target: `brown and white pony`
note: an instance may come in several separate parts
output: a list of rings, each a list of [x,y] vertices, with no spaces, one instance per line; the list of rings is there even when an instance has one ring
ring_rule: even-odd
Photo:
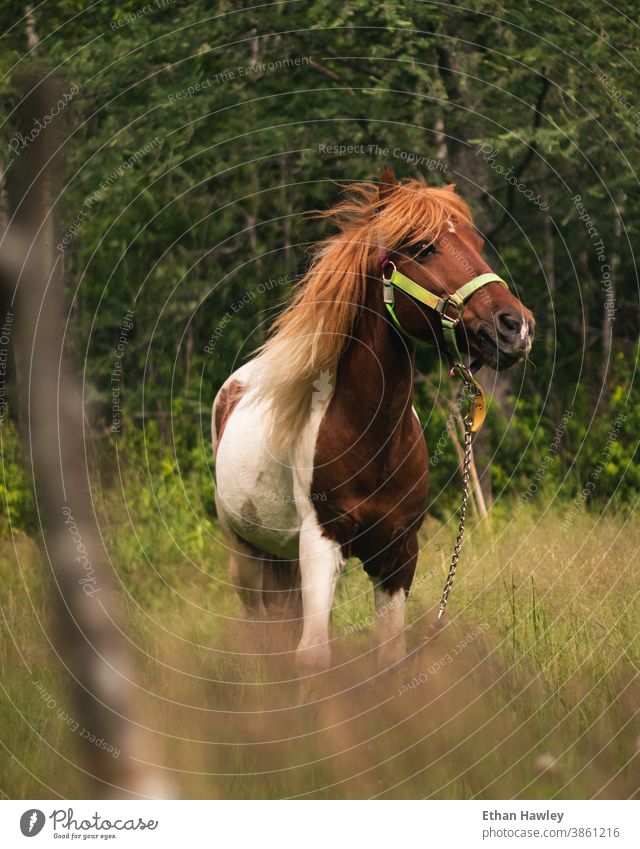
[[[255,357],[229,376],[214,401],[212,421],[218,515],[228,544],[231,579],[250,614],[261,617],[272,599],[282,599],[282,590],[302,590],[303,628],[296,661],[301,672],[323,670],[330,662],[329,620],[336,582],[347,557],[358,557],[372,581],[375,595],[377,640],[382,663],[394,663],[404,655],[405,600],[412,583],[418,555],[418,531],[424,515],[428,489],[428,455],[421,425],[413,409],[414,345],[389,319],[383,299],[381,257],[426,289],[444,298],[474,277],[491,271],[482,257],[483,239],[474,231],[469,207],[450,187],[430,188],[416,179],[399,182],[389,168],[378,184],[352,185],[350,197],[325,214],[336,221],[340,231],[323,244],[290,305],[274,323],[270,337]],[[496,282],[475,293],[466,304],[458,331],[457,343],[476,363],[502,370],[528,354],[533,336],[533,315],[508,289]],[[395,313],[406,333],[444,348],[440,325],[436,313],[403,292],[396,293]]]

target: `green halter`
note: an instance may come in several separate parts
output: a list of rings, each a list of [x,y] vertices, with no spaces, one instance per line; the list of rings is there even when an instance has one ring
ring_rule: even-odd
[[[447,351],[454,367],[463,365],[462,358],[456,339],[456,330],[461,320],[465,304],[476,291],[490,283],[497,282],[508,288],[508,284],[494,273],[490,272],[476,276],[446,298],[442,298],[427,290],[397,270],[393,262],[385,260],[382,267],[384,291],[384,302],[394,324],[400,332],[421,347],[429,343],[415,337],[403,328],[395,312],[395,287],[432,309],[439,315],[443,334]],[[450,306],[458,312],[455,318],[448,317],[446,311]],[[390,267],[393,271],[389,277],[385,276]]]

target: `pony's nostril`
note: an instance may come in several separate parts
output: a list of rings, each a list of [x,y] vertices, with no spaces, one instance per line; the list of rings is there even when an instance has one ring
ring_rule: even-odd
[[[519,334],[524,322],[521,316],[517,314],[509,312],[502,312],[497,315],[498,329],[509,334]]]

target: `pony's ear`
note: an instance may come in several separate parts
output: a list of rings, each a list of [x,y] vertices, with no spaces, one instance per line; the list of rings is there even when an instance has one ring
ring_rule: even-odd
[[[456,188],[456,184],[454,183],[450,183],[452,184],[448,184],[443,187],[445,191],[449,191],[453,193],[454,193]]]
[[[396,175],[392,166],[388,166],[384,171],[380,177],[378,194],[381,201],[385,201],[388,197],[398,185],[398,180]]]

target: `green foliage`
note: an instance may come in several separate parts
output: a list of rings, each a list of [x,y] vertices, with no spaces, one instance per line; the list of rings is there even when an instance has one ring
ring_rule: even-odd
[[[101,451],[100,466],[117,471],[117,476],[105,481],[95,495],[100,502],[104,535],[113,551],[113,561],[123,580],[132,582],[132,598],[146,606],[158,606],[159,589],[176,587],[183,568],[197,575],[196,562],[206,563],[211,551],[212,543],[220,533],[213,520],[215,509],[213,501],[214,491],[210,466],[211,446],[204,442],[197,447],[187,447],[180,436],[174,440],[162,432],[157,419],[146,420],[143,428],[128,426],[120,437],[106,440]]]
[[[590,497],[602,502],[611,498],[617,503],[631,506],[636,502],[640,488],[640,465],[638,461],[638,452],[640,428],[640,397],[634,389],[634,382],[640,361],[640,342],[632,356],[625,356],[621,351],[615,354],[608,381],[610,390],[607,399],[605,412],[596,416],[591,427],[587,427],[582,448],[579,454],[579,471],[581,484],[590,486]],[[595,485],[595,490],[591,491],[591,484]]]
[[[37,527],[37,519],[31,482],[23,450],[16,427],[11,420],[5,420],[0,426],[0,443],[2,476],[0,480],[0,533],[20,531],[33,532]]]
[[[632,191],[638,169],[636,80],[638,44],[630,35],[631,4],[569,3],[560,10],[481,0],[465,7],[452,4],[336,2],[329,0],[237,8],[229,2],[105,3],[89,10],[74,0],[43,4],[34,11],[38,62],[56,66],[63,87],[79,86],[60,123],[64,160],[54,212],[72,311],[71,351],[83,372],[94,426],[110,427],[114,364],[126,310],[134,315],[122,350],[121,399],[127,431],[157,415],[162,438],[174,446],[176,466],[209,468],[204,452],[212,397],[227,375],[263,341],[270,321],[309,262],[309,250],[329,229],[307,214],[335,202],[341,183],[376,178],[387,164],[436,185],[453,180],[473,207],[479,228],[487,237],[488,259],[536,314],[535,368],[510,373],[500,395],[514,400],[490,411],[492,435],[477,444],[495,492],[519,495],[529,484],[566,408],[575,412],[544,484],[578,489],[618,413],[620,387],[630,393],[634,376],[625,377],[617,365],[632,358],[637,339],[637,282],[632,244],[639,228],[640,193]],[[9,116],[20,89],[27,48],[21,9],[3,4],[2,84],[7,104],[2,140],[8,143],[14,130]],[[614,492],[628,501],[637,487],[632,438],[621,435],[594,498]],[[608,326],[601,263],[573,199],[578,193],[593,219],[612,271],[615,320]],[[448,413],[419,386],[417,402],[431,442],[440,438]],[[433,490],[448,504],[456,474],[456,454],[448,449],[433,469]],[[548,213],[526,199],[503,175],[508,172],[544,197]],[[438,393],[439,365],[435,357],[420,358],[420,367]],[[494,163],[481,154],[483,144],[497,150]],[[613,353],[615,369],[605,374],[602,362]],[[351,153],[326,152],[335,145],[351,146]]]

